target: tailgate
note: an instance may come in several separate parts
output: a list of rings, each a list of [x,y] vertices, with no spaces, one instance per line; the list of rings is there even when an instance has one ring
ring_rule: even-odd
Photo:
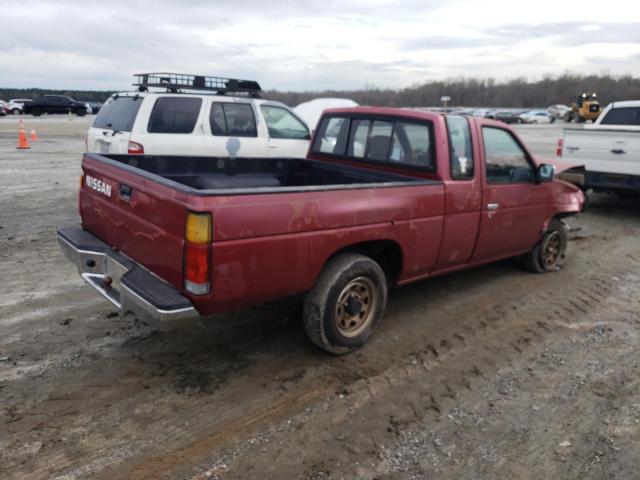
[[[113,248],[122,252],[182,291],[183,251],[187,210],[186,206],[187,196],[183,193],[113,164],[100,161],[100,156],[88,154],[83,158],[83,176],[79,201],[83,228],[101,239]]]
[[[128,144],[130,136],[130,132],[115,132],[112,130],[93,127],[89,129],[87,136],[87,151],[102,154],[127,154],[128,150]]]

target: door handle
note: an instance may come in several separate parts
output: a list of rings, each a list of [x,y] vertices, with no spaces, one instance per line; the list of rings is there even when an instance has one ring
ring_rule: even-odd
[[[487,209],[490,210],[497,210],[499,208],[499,204],[497,203],[491,203],[487,204]]]
[[[119,190],[120,196],[124,201],[128,202],[131,200],[132,188],[129,186],[124,184],[120,184],[120,188]]]
[[[622,154],[626,153],[625,150],[621,149],[613,149],[612,148],[611,153],[618,154]]]

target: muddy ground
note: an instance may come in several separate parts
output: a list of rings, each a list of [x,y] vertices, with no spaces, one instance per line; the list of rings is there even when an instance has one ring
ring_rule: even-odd
[[[562,272],[543,275],[524,273],[511,260],[393,290],[384,321],[367,348],[341,358],[325,355],[306,340],[295,305],[273,305],[209,321],[198,328],[170,333],[160,332],[131,316],[122,318],[81,280],[55,244],[55,228],[77,222],[76,195],[83,138],[90,119],[27,118],[27,130],[35,127],[41,139],[28,151],[16,151],[16,118],[0,119],[0,464],[1,479],[295,479],[631,479],[640,477],[640,204],[603,195],[593,197],[589,211],[573,221],[568,260]],[[519,127],[536,153],[552,155],[559,126]]]

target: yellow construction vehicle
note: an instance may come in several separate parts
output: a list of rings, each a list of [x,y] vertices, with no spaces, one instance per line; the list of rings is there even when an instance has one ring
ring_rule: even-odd
[[[596,97],[596,92],[590,94],[584,93],[577,97],[576,101],[572,102],[571,109],[565,115],[565,121],[570,122],[574,121],[577,123],[582,123],[590,120],[595,122],[601,111],[600,105]]]

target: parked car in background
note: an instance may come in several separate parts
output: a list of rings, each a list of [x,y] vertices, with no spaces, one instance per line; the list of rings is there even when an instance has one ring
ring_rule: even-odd
[[[35,100],[29,103],[25,103],[23,109],[24,113],[39,116],[46,113],[49,114],[65,114],[70,112],[75,114],[78,116],[84,116],[87,112],[87,108],[84,102],[79,102],[67,96],[57,95],[44,95],[43,99],[39,100]]]
[[[472,115],[476,117],[494,119],[495,115],[495,110],[493,109],[481,108],[474,110]]]
[[[97,114],[100,110],[102,106],[102,103],[100,102],[87,102],[88,107],[89,105],[90,111],[89,113],[93,114]]]
[[[581,211],[584,198],[578,187],[554,179],[554,166],[536,161],[509,126],[490,120],[400,109],[359,107],[326,110],[317,126],[307,159],[265,156],[261,158],[154,155],[84,154],[79,197],[80,225],[58,230],[58,241],[66,256],[75,264],[83,278],[122,313],[129,311],[167,325],[304,294],[303,325],[311,341],[328,352],[341,355],[365,345],[383,316],[389,288],[511,257],[520,257],[524,267],[533,272],[555,272],[562,266],[567,246],[567,230],[561,219]],[[225,106],[239,103],[222,102],[216,97],[205,99],[185,94],[152,98],[155,103],[188,99],[206,110],[195,112],[222,123]],[[214,104],[223,103],[219,115]],[[324,137],[337,134],[337,142]]]
[[[293,111],[313,130],[316,126],[324,110],[331,108],[341,108],[354,107],[359,105],[354,101],[349,99],[337,98],[320,98],[305,102],[302,103],[293,108]]]
[[[523,123],[532,124],[545,124],[552,123],[556,120],[544,110],[532,110],[521,113],[519,116]]]
[[[32,99],[11,99],[8,104],[10,112],[14,114],[16,114],[15,115],[24,113],[24,104],[29,103],[33,101]]]
[[[494,119],[508,124],[512,124],[514,123],[519,124],[524,122],[520,116],[522,112],[521,110],[499,110],[494,113]]]
[[[0,116],[7,116],[10,111],[8,107],[8,103],[2,100],[0,100]]]
[[[571,109],[571,107],[561,104],[557,104],[547,107],[547,113],[555,119],[563,119],[566,115]]]
[[[173,83],[162,91],[148,91],[167,83],[158,84],[148,77],[143,91],[126,92],[114,94],[103,105],[87,135],[87,152],[122,154],[215,156],[276,157],[304,158],[307,153],[310,137],[310,128],[290,108],[282,103],[255,98],[261,92],[257,82],[209,77],[202,78],[224,80],[231,87],[224,87],[224,95],[206,87],[180,86],[181,93],[172,93],[173,86],[183,84]],[[143,74],[156,75],[174,81],[173,74]],[[175,77],[177,82],[185,76]]]
[[[636,101],[624,101],[611,103],[601,113],[593,125],[586,125],[582,128],[564,128],[563,137],[559,140],[557,153],[565,160],[571,163],[583,165],[583,169],[575,170],[575,182],[585,190],[604,191],[626,194],[640,194],[640,100]]]

